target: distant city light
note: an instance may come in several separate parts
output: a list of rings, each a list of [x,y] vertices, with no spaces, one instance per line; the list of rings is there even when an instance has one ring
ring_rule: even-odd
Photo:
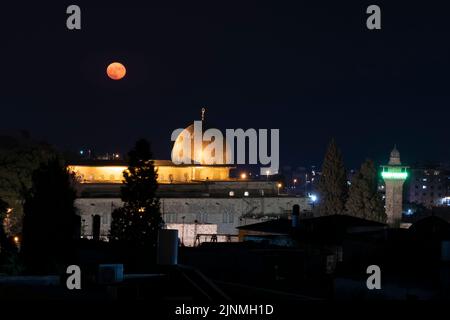
[[[249,196],[249,192],[247,191],[245,191],[244,194],[245,197],[248,197]]]
[[[16,235],[13,239],[15,243],[18,243],[19,241],[19,237],[17,236]]]
[[[247,178],[247,174],[246,173],[242,173],[241,175],[241,179],[246,179]]]
[[[316,202],[317,200],[317,195],[313,194],[309,194],[311,195],[309,196],[312,202]]]
[[[81,156],[82,155],[84,154],[84,150],[80,150],[79,152]]]
[[[230,191],[229,194],[230,197],[233,197],[235,195],[234,191]]]
[[[408,177],[408,173],[406,172],[382,172],[381,174],[384,180],[385,179],[403,180],[406,179]]]
[[[441,199],[442,206],[443,205],[445,205],[450,206],[450,197],[445,197]]]
[[[408,209],[406,214],[408,215],[412,215],[413,213],[412,209]]]
[[[280,183],[277,184],[278,196],[280,195],[280,189],[282,186],[282,184]]]
[[[427,189],[427,187],[428,186],[424,185],[423,184],[422,189]]]

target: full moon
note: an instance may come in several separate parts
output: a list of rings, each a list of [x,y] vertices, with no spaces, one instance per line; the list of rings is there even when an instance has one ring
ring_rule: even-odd
[[[110,64],[109,64],[106,71],[108,76],[112,79],[114,80],[118,80],[122,79],[125,75],[126,73],[126,69],[123,64],[122,64],[118,62],[114,62]]]

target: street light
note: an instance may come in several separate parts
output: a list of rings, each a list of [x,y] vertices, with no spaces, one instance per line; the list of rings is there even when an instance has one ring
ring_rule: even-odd
[[[246,179],[247,177],[246,173],[242,173],[241,175],[241,179]]]
[[[277,184],[278,191],[278,195],[280,195],[280,189],[282,186],[282,184],[280,183]]]
[[[296,187],[297,179],[295,178],[293,181],[294,185],[294,190]]]
[[[316,203],[318,199],[317,195],[313,194],[310,194],[309,197],[311,201],[312,207],[314,208]]]
[[[266,171],[267,179],[268,180],[269,179],[270,171],[268,170]]]

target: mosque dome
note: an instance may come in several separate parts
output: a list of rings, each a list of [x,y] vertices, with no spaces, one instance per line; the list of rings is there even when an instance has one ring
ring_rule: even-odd
[[[204,119],[204,109],[202,109],[202,121],[196,121],[188,126],[179,133],[175,140],[172,150],[172,161],[185,164],[199,164],[203,165],[226,164],[226,155],[229,151],[223,135],[220,131],[216,132],[222,137],[221,141],[215,142],[216,135],[214,135],[210,142],[206,138],[203,138],[206,131],[211,128],[206,127]],[[200,150],[195,149],[195,134],[197,134],[202,141]]]

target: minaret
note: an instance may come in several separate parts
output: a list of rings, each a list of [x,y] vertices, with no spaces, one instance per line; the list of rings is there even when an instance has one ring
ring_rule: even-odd
[[[408,176],[407,167],[402,165],[400,159],[400,154],[395,145],[391,153],[389,162],[387,165],[383,165],[381,174],[386,186],[385,193],[385,208],[387,216],[387,223],[393,227],[399,227],[402,218],[403,186],[404,182]]]

